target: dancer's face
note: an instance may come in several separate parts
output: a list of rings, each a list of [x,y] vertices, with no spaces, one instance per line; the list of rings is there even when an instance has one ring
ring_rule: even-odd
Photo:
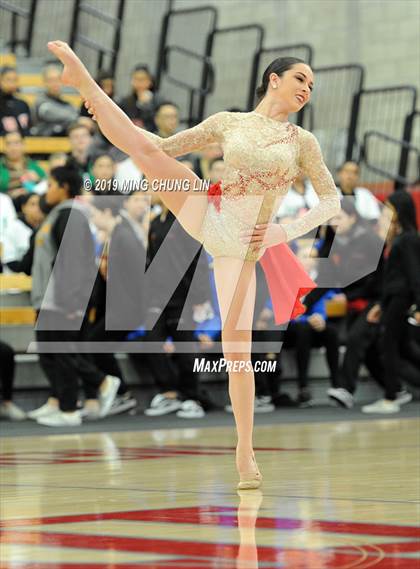
[[[286,105],[290,113],[298,112],[308,103],[310,99],[314,81],[312,69],[307,65],[302,63],[297,63],[290,69],[284,72],[282,76],[272,73],[270,76],[268,91],[271,97]]]

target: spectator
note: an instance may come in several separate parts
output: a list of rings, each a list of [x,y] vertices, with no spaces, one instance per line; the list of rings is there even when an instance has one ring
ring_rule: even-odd
[[[380,298],[381,294],[383,270],[383,257],[381,253],[383,246],[382,240],[373,230],[359,215],[353,202],[343,199],[341,212],[332,219],[332,223],[337,225],[332,260],[331,282],[335,283],[336,287],[340,288],[343,282],[350,282],[358,272],[359,267],[365,267],[373,264],[379,256],[375,270],[369,274],[344,287],[342,293],[336,295],[334,300],[344,302],[347,307],[346,323],[347,335],[347,348],[340,371],[338,384],[331,387],[328,391],[329,397],[345,407],[352,408],[354,401],[354,394],[361,364],[366,363],[373,378],[378,382],[382,381],[383,370],[378,357],[378,331],[376,326],[370,324],[366,319],[367,315],[372,307]]]
[[[45,405],[29,413],[29,417],[46,426],[78,426],[81,422],[81,417],[77,407],[79,377],[97,388],[101,405],[101,416],[106,415],[115,398],[120,381],[116,378],[105,376],[84,356],[75,351],[73,344],[80,339],[80,326],[96,271],[93,242],[88,222],[83,210],[77,203],[74,198],[80,194],[82,180],[75,166],[57,167],[51,171],[46,199],[52,208],[37,234],[32,274],[33,278],[31,296],[33,305],[38,314],[36,329],[36,338],[38,343],[59,342],[63,344],[65,353],[48,353],[41,350],[39,356],[40,364],[51,386],[51,396]],[[67,234],[67,241],[62,240],[70,217],[72,222],[71,235]],[[54,271],[54,277],[50,279],[52,266]]]
[[[188,268],[186,273],[182,267],[186,265],[181,259],[190,258],[191,246],[195,247],[195,243],[185,232],[175,219],[172,213],[162,204],[162,213],[152,221],[149,233],[148,261],[150,265],[170,231],[171,251],[162,253],[164,257],[160,256],[156,269],[161,271],[154,282],[150,292],[149,305],[150,315],[159,314],[158,319],[153,328],[147,332],[145,341],[162,342],[165,354],[154,354],[150,356],[149,364],[161,392],[154,396],[149,407],[144,413],[149,416],[156,416],[174,412],[184,418],[199,418],[204,416],[204,410],[199,400],[197,375],[193,370],[194,359],[191,353],[177,353],[173,341],[194,342],[194,333],[193,314],[185,314],[184,306],[194,274],[196,270],[200,283],[192,292],[195,310],[200,310],[211,298],[208,274],[208,262],[201,257],[201,249],[194,257],[194,261],[187,264]],[[175,280],[179,283],[166,306],[161,306],[165,294],[162,289],[167,281],[167,274],[175,275]],[[178,386],[175,364],[183,384]],[[187,322],[183,319],[191,319]]]
[[[15,96],[18,91],[19,80],[17,72],[13,67],[4,67],[0,72],[0,137],[8,133],[18,131],[24,136],[29,134],[31,123],[31,116],[29,107],[26,102]]]
[[[294,182],[292,186],[282,200],[280,207],[277,213],[277,217],[280,218],[288,217],[295,218],[301,213],[314,207],[319,201],[316,193],[312,186],[311,182],[302,175],[300,175]]]
[[[108,153],[102,153],[95,157],[92,163],[92,173],[94,181],[94,189],[97,191],[116,191],[118,187],[118,183],[115,179],[116,167],[114,159]]]
[[[78,111],[68,102],[63,99],[61,95],[61,68],[55,65],[48,65],[43,72],[43,77],[45,85],[45,93],[39,96],[35,102],[34,117],[34,126],[31,130],[31,134],[38,136],[66,136],[68,126],[78,118]]]
[[[89,176],[90,174],[90,155],[89,157],[90,146],[92,142],[92,135],[87,126],[76,122],[71,125],[68,130],[68,135],[71,148],[70,152],[68,156],[74,163],[77,167],[82,177]]]
[[[154,83],[153,78],[147,65],[137,65],[133,70],[131,76],[131,81],[132,93],[120,101],[120,106],[125,113],[130,117],[135,124],[148,130],[155,131],[155,124],[154,120],[156,111],[162,101],[159,95],[154,92]]]
[[[103,252],[100,265],[100,273],[97,277],[91,303],[95,315],[85,327],[84,336],[85,340],[92,342],[123,342],[132,329],[138,327],[143,323],[142,300],[142,278],[145,270],[146,252],[143,232],[132,226],[130,219],[120,215],[122,203],[135,199],[138,203],[135,224],[141,221],[147,208],[148,198],[139,194],[131,196],[127,199],[120,195],[95,196],[92,205],[92,220],[97,228],[105,234],[108,245]],[[94,353],[91,357],[99,369],[105,374],[119,377],[121,381],[116,398],[108,414],[117,414],[135,407],[137,403],[128,390],[122,371],[112,350],[101,353]],[[88,418],[94,418],[97,413],[94,390],[88,384],[84,390],[87,398],[83,412]],[[111,288],[107,288],[108,278],[110,278]]]
[[[10,197],[6,194],[0,193],[0,266],[1,272],[3,269],[2,265],[5,258],[9,257],[14,248],[13,245],[13,233],[12,228],[17,216],[16,210]]]
[[[26,419],[26,413],[12,401],[13,395],[13,386],[15,369],[14,352],[11,346],[0,340],[0,377],[2,389],[2,396],[3,400],[0,406],[0,418],[7,419],[14,421],[20,421]]]
[[[102,89],[110,98],[114,100],[114,84],[115,80],[113,75],[110,71],[102,70],[98,74],[96,80],[97,83]],[[90,118],[92,116],[88,112],[83,101],[80,108],[80,117],[86,117]]]
[[[156,134],[163,138],[167,138],[175,134],[179,129],[179,111],[178,107],[174,104],[170,102],[164,102],[159,105],[156,110],[154,118],[156,126]]]
[[[338,171],[338,190],[345,196],[354,196],[356,209],[359,215],[366,220],[376,221],[380,216],[380,210],[378,202],[369,189],[359,186],[360,180],[359,181],[360,169],[356,162],[346,161]]]
[[[18,260],[13,261],[8,263],[8,268],[14,272],[19,273],[24,273],[29,276],[31,275],[32,269],[35,245],[36,231],[32,231],[30,236],[28,248],[24,255]],[[41,196],[40,195],[38,205],[41,215],[41,220],[39,226],[43,221],[45,217],[49,213],[51,209],[46,202],[46,198],[45,194]]]
[[[60,152],[61,153],[54,153],[49,156],[48,163],[48,173],[54,168],[65,165],[69,157],[64,153]],[[37,183],[34,188],[34,192],[40,195],[46,194],[48,187],[48,179],[44,177],[44,179]]]
[[[327,320],[326,302],[335,295],[335,291],[318,288],[307,294],[304,298],[303,303],[307,311],[296,319],[292,320],[284,334],[284,348],[295,348],[295,356],[298,373],[298,403],[300,407],[307,407],[313,404],[311,392],[308,387],[308,371],[310,360],[311,348],[325,346],[326,350],[326,356],[332,385],[337,386],[339,357],[339,343],[337,329]],[[311,256],[311,247],[302,247],[298,252],[298,257],[311,277],[315,280],[317,276],[317,262],[315,257]]]
[[[8,264],[8,267],[15,272],[19,272],[20,267],[20,262],[29,250],[30,246],[30,242],[32,237],[38,228],[43,218],[43,214],[39,205],[40,198],[38,194],[26,194],[21,197],[20,204],[21,212],[13,223],[11,228],[13,235],[13,250],[9,252],[8,256],[3,259],[3,262]]]
[[[383,329],[384,385],[385,397],[372,404],[363,407],[362,411],[366,413],[395,413],[400,411],[400,403],[410,401],[409,394],[405,393],[405,398],[401,396],[400,363],[410,345],[410,333],[408,321],[408,311],[412,306],[412,319],[420,325],[420,239],[417,226],[415,207],[411,195],[402,190],[392,193],[387,202],[394,214],[393,221],[388,236],[388,253],[385,265],[381,303],[372,307],[367,316],[369,322],[375,323],[381,321]],[[399,397],[405,401],[398,401]]]
[[[0,192],[8,193],[13,199],[29,191],[33,191],[37,183],[46,176],[44,170],[39,166],[37,162],[32,160],[25,155],[24,140],[20,133],[17,131],[6,134],[4,138],[5,146],[5,153],[4,157],[0,158]]]

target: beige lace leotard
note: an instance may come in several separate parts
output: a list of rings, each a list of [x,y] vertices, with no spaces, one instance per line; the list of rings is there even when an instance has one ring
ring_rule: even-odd
[[[254,111],[246,113],[236,112],[218,112],[196,126],[164,139],[154,134],[143,132],[167,154],[176,157],[201,149],[212,142],[220,143],[224,151],[225,173],[221,184],[222,192],[219,212],[210,202],[202,227],[202,240],[205,248],[213,257],[225,256],[257,261],[266,249],[256,251],[240,241],[240,232],[259,223],[272,222],[282,199],[300,172],[309,177],[319,197],[319,203],[300,218],[284,225],[288,241],[305,234],[334,216],[340,208],[339,196],[333,179],[323,160],[319,144],[313,134],[289,122],[281,122]]]

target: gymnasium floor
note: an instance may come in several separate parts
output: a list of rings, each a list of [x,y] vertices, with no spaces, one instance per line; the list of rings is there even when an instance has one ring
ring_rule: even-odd
[[[255,443],[257,457],[265,479],[261,491],[236,492],[232,418],[222,413],[210,414],[212,421],[187,422],[171,418],[173,429],[158,428],[164,424],[139,417],[116,417],[62,434],[50,434],[50,430],[27,423],[2,427],[1,456],[1,569],[59,569],[63,568],[152,569],[275,569],[416,569],[420,568],[419,495],[419,435],[418,404],[409,404],[400,415],[389,418],[367,418],[357,411],[346,414],[331,408],[328,422],[321,422],[322,410],[288,410],[257,417]]]

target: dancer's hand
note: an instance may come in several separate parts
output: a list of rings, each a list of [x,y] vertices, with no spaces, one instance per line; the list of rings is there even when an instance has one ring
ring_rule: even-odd
[[[60,60],[64,67],[61,77],[63,84],[71,86],[80,91],[83,87],[93,80],[86,68],[78,57],[66,42],[59,41],[48,42],[48,49]]]
[[[252,245],[256,248],[264,247],[264,248],[287,242],[287,235],[282,225],[275,223],[267,223],[265,224],[259,224],[248,230],[241,232],[240,237],[242,243]]]
[[[91,103],[87,100],[85,100],[84,105],[88,112],[91,116],[92,120],[97,121],[95,109],[92,103]]]

